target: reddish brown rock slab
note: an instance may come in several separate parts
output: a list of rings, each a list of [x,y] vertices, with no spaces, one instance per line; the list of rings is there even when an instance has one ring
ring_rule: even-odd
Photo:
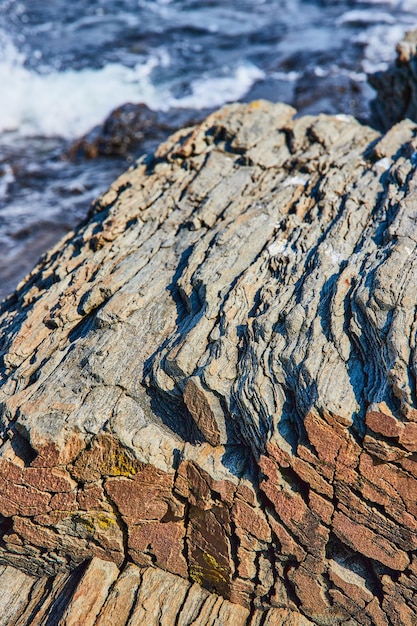
[[[207,470],[195,461],[190,461],[184,460],[180,465],[176,474],[175,481],[175,490],[179,495],[188,500],[191,504],[200,508],[211,508],[212,504],[215,500],[219,500],[223,502],[227,505],[232,505],[234,501],[235,495],[240,495],[242,500],[248,499],[251,503],[255,504],[255,499],[254,490],[243,483],[239,484],[239,481],[231,480],[232,476],[227,477],[230,479],[218,480],[214,479]],[[202,450],[203,458],[209,459],[214,450],[213,448],[207,448]]]
[[[236,499],[232,511],[233,521],[238,530],[244,530],[255,538],[266,543],[270,543],[272,539],[271,533],[271,529],[263,513],[260,509],[252,507],[247,503],[239,499]]]
[[[361,491],[366,499],[384,506],[400,524],[406,522],[410,530],[417,530],[417,480],[413,476],[396,465],[380,462],[364,451],[361,455],[359,469],[362,479]],[[407,465],[411,467],[416,463],[410,460]]]
[[[135,562],[143,563],[143,558],[149,555],[150,559],[155,565],[163,569],[187,578],[188,576],[188,564],[183,554],[185,541],[186,530],[183,522],[151,522],[147,524],[129,526],[128,535],[128,546],[131,557]]]
[[[71,474],[77,481],[87,484],[97,482],[100,478],[110,476],[135,476],[141,465],[126,449],[122,447],[115,437],[103,434],[100,434],[94,438],[87,449],[82,450],[71,467]]]
[[[198,378],[195,380],[191,378],[186,383],[183,396],[184,401],[197,426],[209,443],[214,446],[227,442],[227,437],[225,431],[224,419],[220,407],[216,406],[217,410],[214,410],[213,403],[216,398],[209,398],[202,388]],[[219,424],[219,418],[216,419],[216,411],[221,418],[221,422]]]
[[[327,469],[327,477],[332,478],[332,471],[336,464],[336,460],[346,438],[346,434],[343,428],[334,419],[332,425],[315,412],[311,412],[305,416],[304,423],[310,443],[315,449],[319,458],[323,464],[322,467]]]
[[[375,405],[367,411],[365,421],[367,426],[374,432],[389,438],[398,438],[404,429],[404,423],[396,418],[389,409],[387,405],[384,402],[383,404]]]
[[[230,582],[234,571],[234,564],[231,555],[231,543],[230,514],[225,506],[216,506],[209,510],[202,510],[191,506],[187,534],[190,578],[195,582],[204,586],[210,590],[225,597],[229,597]]]
[[[330,602],[326,592],[326,585],[322,575],[323,571],[321,563],[316,561],[310,557],[307,557],[304,563],[295,568],[291,568],[288,575],[295,588],[297,596],[303,607],[303,612],[307,614],[313,621],[324,625],[342,622],[349,617],[349,613]]]
[[[366,605],[372,601],[374,596],[371,590],[367,588],[365,579],[355,572],[343,566],[342,564],[332,560],[329,564],[329,576],[338,588],[344,592],[346,596],[355,602],[357,606],[363,609]]]
[[[64,466],[75,459],[77,455],[84,447],[84,443],[77,432],[70,434],[57,444],[57,442],[52,442],[44,439],[42,436],[38,437],[34,436],[32,443],[34,450],[36,450],[36,458],[31,462],[32,467],[49,468],[53,468],[57,466]],[[17,407],[19,404],[19,398],[16,399]],[[58,412],[63,408],[57,408]],[[28,406],[29,411],[32,408]]]
[[[302,547],[296,539],[289,533],[284,524],[283,525],[278,517],[271,511],[268,516],[268,519],[272,529],[277,539],[277,544],[279,547],[279,552],[284,558],[284,560],[293,560],[294,558],[298,562],[302,562],[305,558],[307,554],[306,550]]]
[[[105,484],[105,491],[118,508],[121,514],[133,524],[158,521],[167,516],[170,510],[170,500],[175,506],[172,491],[174,476],[165,473],[161,474],[151,466],[147,466],[144,471],[137,474],[133,479],[121,478],[107,480]]]
[[[399,444],[403,446],[407,450],[411,452],[417,452],[417,424],[409,422],[405,424],[403,429],[399,436]]]
[[[390,568],[395,570],[402,571],[409,565],[409,556],[402,550],[400,550],[386,539],[375,532],[354,521],[342,513],[337,512],[334,517],[334,531],[342,540],[346,544],[350,546],[357,551],[372,559],[379,561]]]
[[[100,483],[94,483],[92,484],[87,484],[83,485],[78,489],[77,498],[79,509],[86,511],[93,509],[99,509],[102,507],[106,510],[108,509],[108,505],[103,487]]]
[[[382,608],[377,598],[374,598],[366,607],[365,613],[360,614],[366,616],[368,620],[369,626],[388,626],[389,624],[388,616]],[[366,624],[366,617],[364,621]]]
[[[273,474],[268,474],[268,468],[261,458],[260,465],[268,479],[261,481],[260,487],[272,504],[275,511],[278,517],[283,523],[298,540],[302,547],[313,554],[321,556],[328,539],[328,529],[321,523],[321,519],[313,512],[312,512],[300,493],[295,492],[288,488],[274,484],[273,479]]]
[[[5,517],[11,517],[19,514],[27,516],[37,515],[48,512],[50,509],[51,494],[39,491],[33,487],[22,485],[16,485],[8,481],[0,476],[0,512]]]
[[[70,492],[74,490],[76,486],[76,482],[72,480],[68,472],[59,468],[42,468],[30,467],[24,469],[22,473],[22,479],[24,483],[33,487],[42,492],[50,492],[54,494]]]
[[[404,597],[399,591],[393,580],[386,574],[382,579],[384,595],[384,599],[382,604],[382,608],[387,618],[388,623],[397,626],[401,626],[405,624],[413,626],[417,623],[417,612],[415,606],[410,606],[410,599],[411,601],[415,593],[410,593],[408,598]]]

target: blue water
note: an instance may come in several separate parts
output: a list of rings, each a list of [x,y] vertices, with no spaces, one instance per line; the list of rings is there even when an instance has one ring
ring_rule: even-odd
[[[195,112],[219,106],[225,102],[263,97],[292,104],[302,113],[350,113],[366,121],[373,93],[366,81],[366,74],[386,67],[395,56],[395,44],[406,30],[417,25],[417,0],[364,1],[332,0],[212,0],[201,1],[183,0],[47,0],[0,0],[0,241],[2,252],[0,263],[0,296],[5,295],[31,267],[39,254],[86,215],[90,203],[129,163],[120,157],[72,161],[62,158],[70,142],[103,121],[112,109],[126,102],[144,102],[154,110]]]

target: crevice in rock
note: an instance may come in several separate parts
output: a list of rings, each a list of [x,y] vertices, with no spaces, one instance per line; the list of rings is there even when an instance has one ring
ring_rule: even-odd
[[[286,532],[291,538],[295,542],[293,543],[297,545],[301,544],[300,540],[294,533],[280,518],[277,514],[272,504],[269,503],[261,509],[265,512],[267,518],[270,517],[279,525],[281,525]],[[282,546],[280,540],[272,529],[272,526],[269,522],[270,528],[271,526],[273,540],[272,543],[276,548],[280,550]],[[297,564],[298,565],[304,561],[298,561],[294,559],[290,556],[285,555],[286,560],[287,558],[287,563]],[[261,501],[269,502],[266,495],[261,492]]]
[[[280,476],[285,482],[292,492],[300,494],[306,504],[309,506],[310,486],[307,482],[303,481],[297,473],[290,467],[280,467],[279,470]]]
[[[0,516],[0,544],[4,549],[6,546],[3,537],[8,534],[13,528],[13,521],[12,517],[8,517]]]
[[[180,605],[177,610],[177,613],[174,624],[171,626],[179,626],[182,616],[184,608],[186,605],[190,595],[190,593],[192,589],[192,585],[190,584],[187,589],[185,593],[184,597]]]
[[[39,599],[34,606],[30,614],[26,619],[26,623],[31,624],[33,623],[39,611],[44,605],[47,600],[48,596],[51,596],[54,590],[55,583],[54,579],[51,577],[47,578],[46,582],[42,590],[42,594],[40,595]],[[38,591],[35,584],[31,589],[29,594],[28,599],[27,605],[29,606],[33,598]]]
[[[110,504],[118,525],[122,534],[124,558],[123,562],[120,566],[119,570],[124,570],[128,563],[132,561],[130,554],[129,545],[129,529],[127,524],[123,518],[116,503],[114,502],[104,484],[104,489],[106,494],[107,502]]]
[[[10,442],[11,447],[13,451],[20,460],[23,461],[25,467],[29,467],[36,458],[37,458],[38,454],[31,445],[27,437],[25,430],[20,428],[20,424],[15,422],[10,427],[8,431],[8,439]]]
[[[85,562],[73,570],[68,579],[65,585],[54,602],[50,610],[45,626],[55,626],[59,623],[63,616],[67,607],[68,606],[77,587],[79,581],[88,566],[88,562]]]
[[[230,513],[230,534],[229,538],[230,548],[230,552],[231,560],[233,564],[233,570],[231,580],[235,580],[239,578],[238,574],[239,566],[238,550],[239,548],[240,542],[236,532],[237,528],[233,520],[233,516]]]
[[[291,602],[297,607],[299,611],[305,613],[302,609],[302,603],[296,592],[295,585],[291,581],[289,577],[289,573],[293,568],[298,569],[301,564],[294,560],[288,559],[283,568],[283,581],[285,586],[288,599]]]
[[[126,620],[126,625],[128,625],[134,613],[138,600],[140,592],[140,583],[136,588],[133,597],[133,601]]]

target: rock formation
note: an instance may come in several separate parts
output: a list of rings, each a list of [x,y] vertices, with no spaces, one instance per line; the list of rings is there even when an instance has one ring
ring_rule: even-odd
[[[397,46],[397,57],[395,63],[386,70],[373,74],[368,77],[370,83],[377,92],[377,97],[371,104],[374,120],[377,126],[385,130],[405,118],[417,121],[417,30],[406,33],[404,38]]]
[[[1,563],[44,581],[53,575],[58,586],[87,561],[102,572],[104,590],[91,624],[127,576],[135,599],[160,580],[160,605],[171,598],[180,624],[408,625],[417,624],[417,529],[416,279],[417,125],[404,120],[383,136],[346,115],[295,118],[291,106],[261,102],[224,107],[196,127],[181,130],[115,182],[95,204],[87,221],[45,257],[0,309],[2,329],[0,373],[1,427],[0,469]],[[202,607],[206,601],[231,613],[228,618],[201,616],[192,601]],[[62,624],[79,623],[68,618],[81,592],[75,592],[61,615]],[[130,625],[152,622],[131,620],[142,604],[131,602]]]
[[[102,156],[120,156],[130,158],[139,152],[150,152],[172,133],[182,127],[193,125],[203,120],[209,112],[208,110],[197,111],[174,108],[167,112],[151,110],[146,104],[127,103],[113,110],[103,123],[95,127],[85,135],[72,143],[67,151],[66,156],[72,160],[81,157],[93,159]]]
[[[289,609],[272,607],[266,611],[254,610],[251,615],[248,609],[210,593],[194,583],[154,567],[141,568],[129,562],[120,572],[115,563],[94,558],[72,572],[63,572],[52,578],[45,577],[35,578],[10,566],[0,567],[0,583],[2,590],[0,598],[0,626],[100,626],[117,626],[124,624],[131,626],[188,626],[192,624],[196,626],[259,626],[263,624],[270,626],[311,626],[312,622]]]

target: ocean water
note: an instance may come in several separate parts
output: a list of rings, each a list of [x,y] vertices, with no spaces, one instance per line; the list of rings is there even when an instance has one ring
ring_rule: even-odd
[[[114,108],[128,102],[147,104],[152,110],[174,114],[174,121],[196,117],[227,102],[260,98],[289,102],[302,113],[348,113],[367,121],[372,91],[366,81],[366,74],[383,69],[395,58],[395,44],[407,30],[417,26],[417,0],[228,0],[89,0],[47,0],[0,0],[0,245],[0,297],[4,297],[31,268],[41,253],[85,216],[92,200],[142,151],[153,149],[147,142],[131,155],[72,160],[66,157],[70,143],[100,124]]]

